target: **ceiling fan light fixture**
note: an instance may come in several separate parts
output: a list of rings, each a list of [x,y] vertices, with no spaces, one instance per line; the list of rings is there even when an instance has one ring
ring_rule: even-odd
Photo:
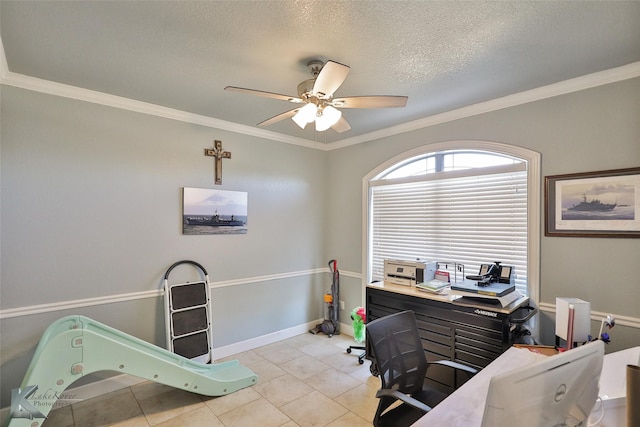
[[[226,86],[225,90],[254,95],[303,105],[272,117],[257,124],[257,126],[268,126],[286,119],[291,118],[301,129],[305,129],[307,124],[315,121],[315,131],[324,131],[331,128],[339,134],[352,128],[343,116],[339,108],[381,108],[406,107],[408,96],[390,96],[384,95],[344,97],[334,98],[334,93],[343,84],[350,70],[349,66],[330,60],[326,61],[314,60],[307,64],[312,77],[298,84],[298,97],[252,89],[232,86]]]
[[[306,105],[299,109],[297,113],[291,118],[300,128],[304,129],[307,123],[313,122],[316,118],[317,110],[317,105],[310,103],[306,104]]]
[[[341,111],[329,105],[323,109],[321,115],[316,116],[316,131],[324,131],[328,129],[339,121],[342,115]]]

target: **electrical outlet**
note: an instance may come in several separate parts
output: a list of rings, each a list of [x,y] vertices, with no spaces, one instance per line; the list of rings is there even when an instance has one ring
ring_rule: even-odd
[[[342,310],[346,309],[345,308],[345,306],[344,301],[339,301],[341,311]]]

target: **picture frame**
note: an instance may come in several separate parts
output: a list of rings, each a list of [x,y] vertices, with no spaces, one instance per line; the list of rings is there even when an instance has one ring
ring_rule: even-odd
[[[546,217],[545,222],[545,236],[572,237],[599,237],[640,238],[640,167],[632,168],[548,176],[545,177],[545,189],[544,200]]]
[[[248,198],[248,192],[198,188],[183,187],[183,204],[182,227],[183,235],[247,234],[248,212],[247,202]]]

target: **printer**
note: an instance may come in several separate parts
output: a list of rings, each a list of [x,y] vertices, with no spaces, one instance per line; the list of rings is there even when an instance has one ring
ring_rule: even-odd
[[[384,283],[407,286],[411,286],[431,280],[434,278],[437,267],[436,262],[411,261],[384,259]]]

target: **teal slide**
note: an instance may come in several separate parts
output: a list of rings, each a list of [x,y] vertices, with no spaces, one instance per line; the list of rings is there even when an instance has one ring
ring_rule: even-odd
[[[69,316],[60,319],[48,327],[41,339],[20,388],[12,390],[10,421],[7,427],[36,427],[41,425],[57,400],[65,397],[64,390],[84,375],[100,371],[116,371],[207,396],[222,396],[257,383],[257,375],[236,360],[214,364],[201,364],[83,316]]]

